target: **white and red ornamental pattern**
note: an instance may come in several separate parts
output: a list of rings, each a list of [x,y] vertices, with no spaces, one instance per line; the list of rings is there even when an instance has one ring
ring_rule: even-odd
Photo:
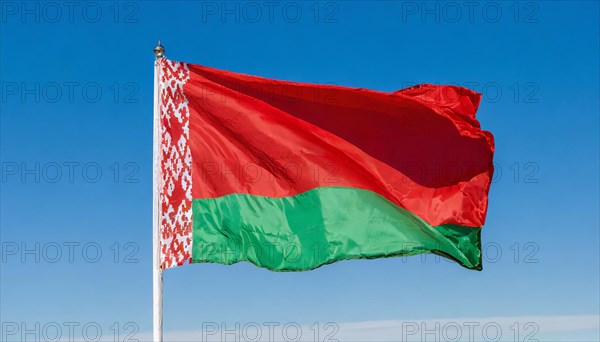
[[[192,195],[191,154],[189,144],[189,112],[188,103],[183,90],[184,85],[189,79],[189,70],[186,63],[172,62],[164,58],[158,60],[160,73],[160,144],[160,261],[162,270],[191,262],[192,234]]]

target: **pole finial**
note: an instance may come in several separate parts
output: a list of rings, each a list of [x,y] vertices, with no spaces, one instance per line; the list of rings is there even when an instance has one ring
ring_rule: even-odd
[[[164,57],[165,49],[161,44],[160,40],[158,40],[158,44],[153,50],[156,57],[156,59],[160,59]]]

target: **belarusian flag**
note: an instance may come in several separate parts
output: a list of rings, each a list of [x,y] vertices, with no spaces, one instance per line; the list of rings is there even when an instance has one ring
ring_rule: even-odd
[[[225,264],[247,261],[272,270],[283,271],[309,270],[338,260],[363,259],[433,253],[450,258],[470,269],[482,269],[480,233],[486,215],[494,149],[493,136],[481,128],[475,117],[481,95],[462,87],[421,85],[389,93],[362,89],[279,81],[218,70],[198,65],[175,62],[162,58],[159,62],[160,98],[160,262],[163,269],[187,263],[211,262]]]

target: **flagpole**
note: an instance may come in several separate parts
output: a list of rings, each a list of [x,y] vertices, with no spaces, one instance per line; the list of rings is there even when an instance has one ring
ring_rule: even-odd
[[[163,306],[162,299],[162,286],[163,282],[162,275],[162,271],[160,267],[160,164],[160,120],[160,71],[159,64],[164,55],[165,50],[159,41],[157,46],[154,49],[155,56],[154,69],[154,85],[153,136],[153,233],[153,341],[158,342],[163,342],[162,319],[162,310]]]

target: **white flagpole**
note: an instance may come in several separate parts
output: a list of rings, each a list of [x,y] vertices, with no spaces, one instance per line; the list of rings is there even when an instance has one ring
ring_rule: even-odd
[[[153,221],[153,338],[155,342],[163,342],[162,319],[162,310],[163,306],[162,299],[162,271],[160,268],[160,199],[159,195],[160,191],[160,136],[160,73],[159,62],[162,57],[163,59],[165,48],[159,43],[154,49],[156,59],[154,63],[154,110],[153,116],[154,120],[153,129]]]

